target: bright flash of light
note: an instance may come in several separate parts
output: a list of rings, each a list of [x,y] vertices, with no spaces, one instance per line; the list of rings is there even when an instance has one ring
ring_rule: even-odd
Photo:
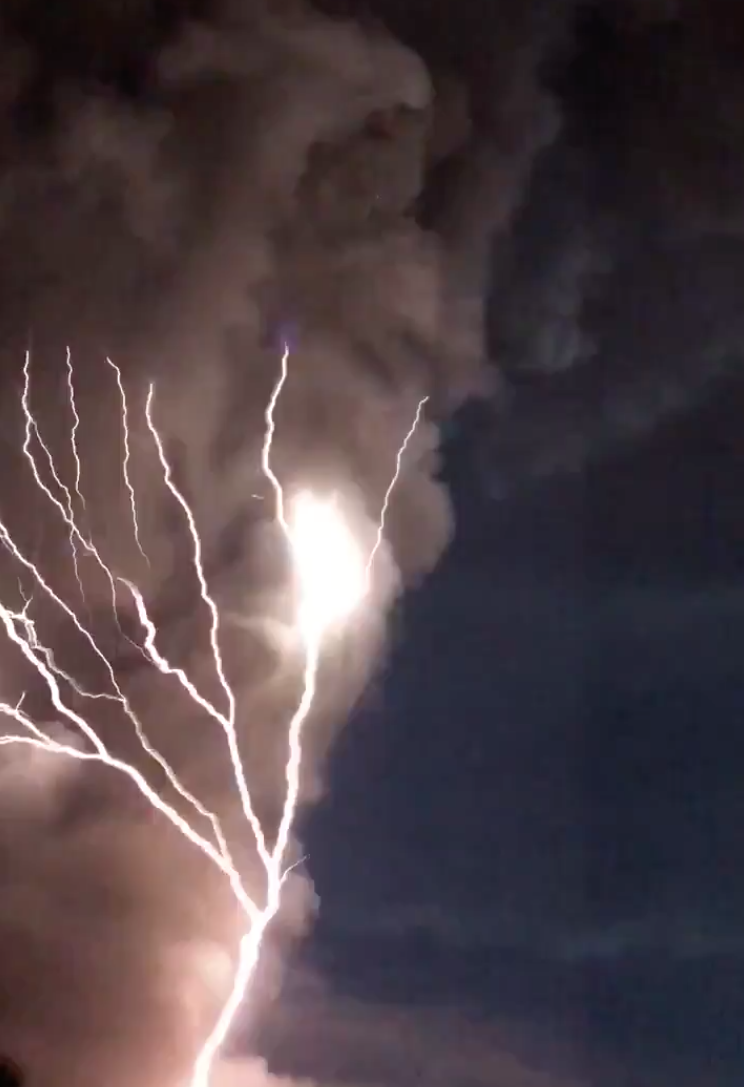
[[[225,706],[222,710],[199,692],[184,670],[171,664],[156,648],[157,630],[136,584],[113,573],[77,523],[73,495],[59,474],[51,450],[44,442],[31,407],[31,356],[26,353],[22,402],[26,430],[22,450],[35,483],[58,512],[67,527],[75,573],[82,593],[78,564],[78,546],[93,558],[109,579],[115,609],[117,582],[130,592],[144,636],[140,649],[146,661],[163,675],[175,678],[197,706],[219,726],[226,740],[235,785],[247,825],[253,835],[267,882],[262,906],[251,896],[233,861],[218,818],[188,790],[162,755],[153,746],[118,682],[114,668],[72,606],[55,592],[35,563],[17,545],[5,524],[0,519],[0,542],[31,579],[35,588],[66,615],[106,669],[110,689],[89,693],[57,665],[51,649],[40,643],[29,610],[33,597],[23,595],[24,607],[18,611],[0,602],[0,626],[44,682],[58,717],[75,739],[68,742],[50,735],[24,712],[23,695],[16,705],[0,702],[0,712],[17,723],[19,734],[0,735],[0,746],[27,745],[84,762],[97,762],[126,775],[145,800],[222,873],[248,923],[238,949],[236,970],[228,998],[199,1053],[190,1080],[190,1087],[208,1087],[213,1062],[245,997],[259,959],[264,933],[279,909],[283,884],[288,872],[286,854],[299,800],[303,727],[310,714],[315,695],[324,636],[330,626],[345,621],[367,594],[374,558],[382,543],[389,502],[401,471],[403,455],[419,423],[426,398],[420,401],[411,427],[397,453],[394,474],[386,492],[374,544],[366,563],[352,532],[334,500],[301,490],[287,505],[284,490],[271,465],[276,408],[288,375],[289,348],[284,346],[279,377],[267,405],[261,460],[263,472],[275,492],[277,521],[285,537],[297,587],[297,627],[304,650],[302,694],[288,725],[285,798],[276,838],[271,846],[253,808],[238,742],[236,700],[226,676],[220,648],[220,614],[205,579],[201,541],[194,514],[176,483],[153,415],[154,389],[149,387],[144,416],[158,456],[165,487],[182,511],[191,541],[193,566],[210,621],[210,647]],[[65,700],[68,687],[82,700],[105,700],[119,704],[147,756],[161,766],[169,783],[200,821],[197,825],[154,789],[140,769],[110,752],[86,717]],[[122,469],[136,545],[146,558],[140,539],[136,494],[130,475],[129,410],[121,371],[110,359],[106,360],[115,373],[120,400],[124,451]],[[80,422],[75,401],[73,367],[69,349],[67,355],[68,400],[73,421],[70,436],[75,472],[74,491],[83,511],[82,466],[76,438]],[[34,442],[42,452],[53,484],[46,483],[34,451]]]
[[[323,631],[331,625],[347,618],[366,594],[366,577],[365,566],[357,543],[332,499],[321,500],[308,491],[297,494],[290,505],[289,539],[298,589],[298,621],[304,636],[310,638],[313,631]]]

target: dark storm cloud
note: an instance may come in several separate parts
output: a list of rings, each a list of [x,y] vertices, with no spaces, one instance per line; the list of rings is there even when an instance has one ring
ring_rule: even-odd
[[[279,1008],[264,1043],[273,1065],[290,1072],[299,1066],[310,1067],[322,1083],[407,1087],[412,1081],[436,1085],[454,1083],[469,1087],[490,1087],[497,1085],[528,1087],[586,1087],[587,1079],[573,1070],[577,1063],[571,1048],[543,1030],[542,1036],[528,1027],[472,1013],[460,1005],[438,1002],[435,997],[422,1005],[419,1001],[363,1003],[351,995],[340,996],[314,984],[308,993],[291,994]]]
[[[161,631],[161,647],[207,695],[219,699],[183,518],[165,490],[141,413],[148,381],[156,381],[155,421],[201,532],[206,572],[225,621],[223,654],[240,703],[240,739],[259,814],[275,825],[282,793],[286,717],[298,695],[300,659],[292,628],[287,565],[259,464],[264,406],[278,371],[278,342],[289,329],[295,350],[278,420],[275,468],[286,483],[334,488],[366,541],[419,397],[431,393],[435,412],[448,411],[479,384],[479,326],[460,292],[452,304],[443,247],[410,216],[422,187],[435,111],[424,62],[379,30],[328,20],[299,5],[248,3],[222,5],[219,15],[179,22],[170,6],[104,4],[90,20],[82,3],[52,17],[43,4],[8,4],[3,42],[0,189],[3,477],[0,504],[5,524],[58,593],[80,612],[119,667],[124,688],[154,742],[195,792],[222,815],[251,885],[260,888],[255,860],[237,813],[219,733],[180,691],[147,669],[112,621],[110,586],[89,559],[81,558],[85,600],[75,585],[65,526],[35,489],[20,451],[22,354],[31,347],[32,407],[67,482],[74,482],[64,351],[70,345],[74,367],[86,525],[111,570],[137,581]],[[216,875],[115,775],[12,749],[3,760],[2,906],[0,910],[0,1039],[47,1087],[181,1083],[228,979],[238,920]],[[305,763],[304,797],[317,795],[325,747],[367,677],[382,631],[381,617],[400,579],[419,576],[437,560],[451,527],[446,496],[434,478],[437,430],[426,423],[415,441],[390,521],[390,554],[382,555],[372,603],[325,664]],[[60,664],[88,689],[100,689],[107,679],[72,627],[6,553],[0,575],[6,603],[33,596],[29,614]],[[38,682],[10,650],[1,658],[3,695],[46,721],[55,717]],[[120,365],[129,400],[132,468],[145,561],[135,545],[121,460],[123,449],[115,376],[105,356]],[[133,740],[131,726],[109,703],[80,704],[106,741],[159,780]],[[287,890],[283,931],[301,928],[313,895],[299,875]],[[129,603],[117,600],[123,631],[136,633]]]
[[[446,2],[375,0],[364,6],[427,59],[440,91],[440,118],[459,116],[451,102],[465,100],[467,125],[449,126],[441,154],[433,156],[418,206],[422,221],[434,225],[450,245],[452,286],[470,302],[488,280],[488,328],[495,402],[484,443],[485,472],[497,493],[523,475],[579,467],[590,456],[645,433],[664,418],[687,409],[738,368],[743,337],[741,281],[744,270],[741,183],[744,166],[744,85],[739,61],[744,25],[739,7],[730,1],[672,0],[550,3],[476,0],[456,7]],[[357,10],[355,0],[322,0],[332,10]]]
[[[543,153],[524,192],[511,229],[496,239],[489,319],[492,355],[505,377],[503,405],[489,439],[489,471],[497,486],[523,473],[577,467],[596,451],[649,430],[661,419],[694,403],[713,385],[739,369],[744,335],[741,282],[744,269],[741,183],[744,166],[744,83],[739,59],[744,26],[737,5],[689,3],[640,4],[625,2],[578,6],[571,47],[553,57],[543,71],[563,120],[556,139]]]

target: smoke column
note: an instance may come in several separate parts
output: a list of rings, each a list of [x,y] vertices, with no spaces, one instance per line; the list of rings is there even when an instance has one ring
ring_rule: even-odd
[[[449,410],[478,385],[478,327],[449,296],[441,247],[409,215],[420,189],[432,120],[431,87],[421,60],[385,36],[290,5],[242,3],[185,22],[146,20],[117,7],[73,37],[74,49],[29,31],[25,5],[13,6],[2,71],[0,223],[4,254],[0,282],[3,467],[0,512],[9,532],[60,597],[82,610],[149,737],[185,785],[220,817],[247,883],[260,891],[262,872],[242,823],[223,744],[190,699],[145,664],[136,644],[134,603],[122,588],[112,606],[111,581],[80,546],[73,564],[68,529],[33,483],[24,464],[23,357],[32,358],[29,404],[83,524],[112,573],[137,585],[159,632],[159,650],[212,699],[216,683],[188,534],[170,499],[143,419],[149,383],[157,387],[158,430],[176,481],[200,529],[205,573],[223,621],[222,658],[240,707],[239,740],[257,814],[269,832],[277,832],[285,788],[286,727],[302,683],[290,572],[261,459],[265,408],[278,372],[277,340],[291,331],[293,370],[277,406],[272,465],[283,484],[341,493],[363,545],[375,548],[378,512],[390,498],[367,604],[348,631],[327,649],[304,742],[302,803],[318,798],[328,746],[380,657],[386,609],[403,584],[429,570],[447,541],[450,524],[447,496],[435,481],[437,430],[420,421],[392,496],[387,494],[401,440],[427,394],[436,413]],[[0,1040],[41,1084],[84,1087],[182,1084],[230,986],[233,949],[243,921],[217,873],[115,773],[30,750],[4,749],[0,766]],[[10,554],[0,554],[0,593],[9,606],[23,606],[58,666],[89,691],[106,679],[66,617],[35,593]],[[291,874],[246,1015],[256,1014],[277,985],[283,950],[313,917],[313,889],[300,867]],[[42,683],[4,643],[0,663],[1,696],[41,722],[55,719]],[[84,711],[108,748],[165,786],[111,704],[99,702]],[[126,392],[128,439],[122,429],[120,391],[106,357],[115,360]],[[148,48],[126,49],[145,28]],[[137,533],[132,532],[131,490],[137,494]]]

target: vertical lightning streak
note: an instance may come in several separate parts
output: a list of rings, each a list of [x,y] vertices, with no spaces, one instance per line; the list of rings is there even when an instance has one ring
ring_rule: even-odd
[[[303,622],[304,603],[301,599],[298,606],[299,624],[305,650],[301,697],[288,726],[288,753],[285,770],[286,794],[276,840],[266,865],[268,884],[267,902],[260,920],[241,942],[233,988],[212,1031],[198,1057],[190,1087],[207,1087],[214,1060],[244,999],[259,958],[264,932],[279,909],[282,883],[285,876],[284,860],[298,805],[302,762],[302,733],[315,699],[324,631],[323,622],[317,621]],[[269,398],[265,414],[265,433],[261,453],[261,469],[274,490],[276,518],[291,552],[295,543],[292,528],[287,519],[284,489],[271,464],[271,457],[276,430],[276,409],[288,377],[289,345],[285,343],[281,359],[280,374]],[[375,556],[382,542],[386,515],[392,494],[402,469],[402,458],[417,428],[427,397],[418,403],[414,420],[397,452],[395,472],[385,494],[374,544],[365,568],[365,576],[368,584]],[[194,535],[193,515],[182,498],[178,498],[184,508]]]
[[[299,623],[305,649],[301,697],[288,726],[288,753],[285,770],[286,791],[282,814],[274,846],[266,866],[268,881],[267,903],[260,920],[241,942],[233,988],[213,1030],[198,1057],[190,1087],[207,1087],[214,1060],[246,995],[253,972],[258,962],[264,932],[279,909],[282,883],[285,875],[284,860],[298,805],[302,762],[302,732],[315,700],[324,632],[323,622],[317,621],[302,622],[304,600],[298,604]],[[281,359],[280,374],[268,401],[265,416],[265,433],[261,456],[262,469],[275,494],[276,518],[291,552],[295,542],[292,529],[287,519],[284,489],[271,464],[271,456],[276,429],[275,411],[288,377],[289,345],[285,343]],[[382,543],[386,516],[392,494],[400,476],[404,454],[418,426],[428,396],[418,402],[414,419],[396,454],[395,471],[385,493],[374,543],[365,567],[365,579],[368,586],[375,557]],[[191,511],[187,509],[187,517],[191,518]]]
[[[208,589],[202,559],[202,543],[191,508],[173,479],[172,467],[166,456],[163,443],[152,417],[152,405],[154,397],[154,386],[150,384],[145,406],[146,421],[156,447],[163,473],[165,485],[184,513],[192,543],[193,565],[199,583],[201,598],[210,613],[210,645],[219,682],[227,702],[228,714],[218,714],[218,719],[225,733],[235,781],[240,797],[244,814],[255,836],[260,857],[267,871],[271,863],[263,829],[253,808],[240,753],[236,729],[236,699],[225,673],[219,642],[220,626],[219,610]],[[155,660],[153,632],[151,628],[148,639],[148,647]],[[186,678],[182,670],[171,670],[183,683]],[[194,697],[196,692],[186,679],[188,692]],[[196,695],[200,705],[205,703]]]
[[[25,423],[25,435],[22,450],[26,458],[32,466],[36,483],[47,497],[59,508],[69,528],[69,540],[74,571],[77,583],[83,596],[83,588],[79,573],[77,544],[78,540],[87,548],[86,542],[74,526],[74,510],[71,492],[59,477],[51,451],[42,438],[34,418],[30,405],[30,396],[31,390],[30,379],[31,351],[27,350],[23,367],[24,383],[21,402]],[[52,493],[40,477],[31,448],[34,436],[45,455],[54,483],[65,496],[66,508]],[[73,434],[73,457],[76,450],[76,427],[77,413],[74,409]]]
[[[274,491],[275,499],[276,516],[287,541],[291,542],[291,531],[286,518],[283,488],[271,465],[271,452],[276,429],[275,414],[276,408],[288,376],[289,345],[285,342],[281,359],[280,374],[270,396],[265,413],[265,435],[261,455],[261,464],[264,474],[269,481]]]
[[[322,635],[322,630],[315,630],[305,640],[305,665],[303,675],[303,687],[300,702],[289,724],[288,737],[288,756],[286,766],[286,782],[287,790],[278,832],[271,860],[273,865],[281,868],[297,804],[302,756],[301,739],[302,728],[314,701]],[[276,518],[292,553],[292,532],[286,517],[286,506],[283,487],[271,464],[271,455],[276,429],[275,411],[288,376],[289,344],[285,342],[281,358],[280,374],[268,401],[265,414],[265,434],[261,457],[262,469],[274,490]]]
[[[140,539],[139,526],[135,491],[129,473],[130,462],[131,458],[128,403],[120,369],[108,356],[105,361],[114,370],[120,398],[121,410],[121,419],[124,455],[122,461],[122,475],[125,486],[128,492],[134,538],[141,555],[149,565],[149,561],[142,547]]]
[[[365,571],[368,588],[375,559],[383,541],[388,510],[392,495],[397,484],[402,470],[403,457],[419,425],[423,409],[429,399],[426,395],[418,403],[413,421],[396,454],[395,469],[384,496],[377,527],[375,541],[368,558]]]
[[[182,784],[168,763],[150,743],[140,721],[119,685],[113,666],[92,635],[69,605],[56,593],[35,564],[17,546],[4,523],[0,519],[0,541],[17,562],[27,570],[47,597],[65,614],[102,664],[115,694],[95,697],[106,697],[118,703],[133,727],[143,749],[160,766],[172,786],[199,814],[209,820],[222,850],[226,853],[226,847],[220,826],[214,815],[206,810]],[[70,500],[67,509],[43,483],[27,439],[23,449],[36,483],[60,513],[68,526],[71,539],[78,538],[96,559],[107,575],[114,592],[114,578],[94,546],[83,538],[75,522]],[[26,423],[26,433],[35,432],[49,460],[55,480],[59,478],[50,452],[40,435],[29,406],[29,375],[27,370],[22,402]],[[54,667],[53,674],[69,683],[80,695],[92,697],[77,686],[71,678]],[[47,663],[52,662],[49,650],[44,653]],[[26,654],[31,663],[36,662]]]
[[[212,1066],[245,997],[258,962],[264,933],[280,907],[281,891],[284,878],[284,859],[298,804],[302,758],[301,731],[314,702],[322,636],[322,628],[306,633],[302,694],[297,708],[290,721],[288,731],[288,754],[285,773],[286,787],[285,801],[274,847],[269,854],[263,835],[257,839],[263,848],[262,856],[267,876],[267,901],[261,917],[241,940],[236,971],[231,991],[214,1027],[199,1054],[189,1087],[208,1087]],[[276,429],[275,410],[288,376],[289,345],[285,344],[281,360],[280,375],[269,398],[265,414],[265,434],[261,455],[262,469],[274,490],[277,521],[291,550],[292,536],[286,517],[283,486],[271,466],[271,453]],[[182,498],[177,495],[187,517],[196,549],[198,538],[190,509]],[[216,610],[212,604],[213,626],[213,642],[216,635]],[[157,437],[156,441],[163,462],[162,445]],[[201,577],[203,600],[205,596],[205,586]]]
[[[280,869],[285,855],[298,801],[302,756],[301,733],[306,720],[311,710],[315,698],[322,640],[322,628],[317,628],[306,635],[305,664],[303,674],[303,687],[300,702],[289,724],[288,737],[288,754],[286,766],[286,779],[287,793],[273,854],[274,862]]]
[[[76,404],[71,350],[69,345],[66,352],[68,399],[73,419],[70,434],[70,441],[75,467],[75,490],[84,511],[86,507],[85,499],[81,489],[82,467],[77,445],[77,434],[80,424],[80,419]]]
[[[124,635],[119,624],[116,606],[116,587],[114,577],[90,539],[83,535],[76,521],[70,492],[59,476],[51,451],[42,438],[30,406],[31,384],[30,364],[32,355],[27,351],[23,370],[24,382],[21,403],[25,421],[25,438],[22,451],[28,463],[37,486],[62,517],[67,527],[75,575],[81,595],[85,600],[84,588],[79,573],[77,544],[80,544],[88,555],[93,558],[108,581],[111,590],[113,615],[120,634]],[[70,349],[68,347],[68,389],[72,404],[73,424],[71,431],[71,445],[76,471],[76,490],[84,510],[86,505],[80,486],[82,471],[77,444],[77,431],[80,421],[74,397],[74,387]],[[67,501],[64,505],[42,479],[32,448],[32,436],[35,436],[46,457],[50,472],[57,487],[65,494]],[[94,649],[100,657],[100,651],[94,645]],[[76,616],[71,617],[77,623]]]
[[[18,548],[4,523],[0,520],[0,541],[19,564],[29,572],[45,595],[66,615],[103,665],[115,693],[92,696],[79,688],[70,677],[54,666],[50,651],[38,647],[49,668],[47,672],[41,668],[38,658],[29,654],[29,644],[22,644],[12,635],[1,613],[0,618],[9,635],[46,681],[56,709],[82,731],[95,748],[97,760],[120,769],[122,764],[113,759],[98,741],[98,737],[83,718],[71,713],[62,702],[56,679],[61,678],[84,697],[106,698],[119,704],[131,724],[144,751],[158,764],[177,793],[201,816],[209,821],[219,846],[219,852],[198,833],[192,831],[192,845],[199,839],[201,849],[225,874],[242,909],[252,918],[259,912],[248,895],[232,862],[218,818],[202,805],[182,783],[166,760],[150,743],[139,720],[120,687],[110,661],[74,611],[52,588],[36,565]],[[24,387],[21,400],[26,426],[26,436],[23,451],[37,486],[57,510],[69,529],[70,539],[80,541],[108,578],[115,607],[115,579],[92,542],[83,537],[75,521],[70,492],[60,479],[50,450],[42,438],[30,407],[30,353],[27,352],[24,367]],[[42,479],[30,445],[30,437],[33,433],[36,437],[47,458],[53,478],[68,499],[66,506],[56,497]],[[179,830],[188,825],[176,815],[175,809],[161,801],[159,808]],[[141,784],[145,779],[141,775],[131,778],[152,805],[155,793],[143,791]],[[140,619],[150,622],[140,594]],[[219,714],[203,699],[200,704],[214,716]],[[21,619],[28,634],[27,605]],[[0,711],[9,713],[8,707],[0,703]],[[15,618],[14,613],[8,612],[8,617]]]

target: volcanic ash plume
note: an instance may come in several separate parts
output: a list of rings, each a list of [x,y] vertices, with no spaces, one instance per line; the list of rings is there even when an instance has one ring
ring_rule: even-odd
[[[235,4],[214,21],[151,28],[143,5],[120,34],[106,22],[125,9],[105,5],[94,30],[69,20],[70,48],[49,39],[19,3],[4,46],[0,138],[0,304],[3,463],[0,514],[8,534],[94,635],[150,739],[192,793],[219,816],[250,892],[264,893],[255,844],[240,811],[221,732],[178,684],[145,663],[132,596],[117,583],[115,613],[110,579],[79,545],[77,585],[67,525],[34,481],[24,447],[33,451],[45,484],[60,495],[21,399],[28,350],[26,404],[72,498],[78,520],[114,576],[136,583],[158,631],[158,649],[217,705],[221,700],[185,517],[167,488],[144,412],[147,388],[154,381],[153,422],[201,537],[203,568],[222,619],[222,654],[237,701],[240,748],[257,814],[272,837],[284,801],[288,721],[299,699],[302,667],[288,558],[260,460],[266,409],[285,342],[290,348],[289,375],[277,408],[273,466],[283,485],[335,493],[363,547],[371,547],[395,454],[424,395],[436,412],[450,409],[477,384],[476,348],[446,302],[441,253],[409,216],[420,187],[431,111],[428,76],[417,58],[381,35],[319,17],[296,4]],[[244,923],[222,876],[116,771],[15,745],[1,749],[0,1043],[46,1087],[181,1086],[231,984],[236,944]],[[326,748],[374,666],[386,607],[403,582],[431,568],[448,537],[447,499],[435,481],[436,431],[423,422],[407,450],[368,598],[353,622],[324,646],[317,698],[305,735],[301,799],[318,797]],[[54,663],[87,692],[108,689],[104,665],[28,570],[5,550],[0,569],[2,604],[23,611]],[[298,869],[290,877],[245,1012],[254,1014],[275,984],[282,946],[305,925],[314,901],[310,884]],[[115,702],[86,698],[66,692],[114,754],[129,761],[175,804],[177,799]],[[3,643],[1,695],[66,743],[84,743],[51,707],[43,682],[9,643]]]

